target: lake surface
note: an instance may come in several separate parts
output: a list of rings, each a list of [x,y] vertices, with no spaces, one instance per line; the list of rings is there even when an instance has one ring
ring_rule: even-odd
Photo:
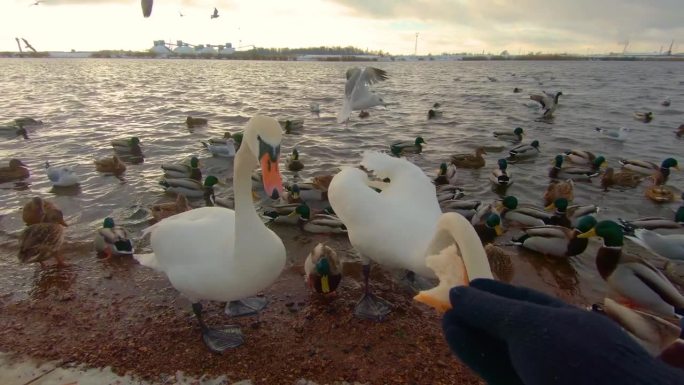
[[[31,290],[31,277],[37,266],[19,266],[16,259],[17,239],[23,227],[20,207],[34,195],[52,199],[63,209],[67,223],[67,259],[75,263],[93,257],[91,239],[107,215],[128,226],[136,239],[148,223],[143,208],[157,202],[172,200],[158,184],[162,163],[177,162],[193,154],[200,156],[204,175],[214,174],[228,183],[217,188],[217,196],[231,196],[232,159],[212,158],[199,141],[241,129],[253,114],[266,114],[280,119],[299,118],[306,120],[302,133],[283,136],[283,160],[295,145],[306,168],[296,177],[303,179],[322,174],[335,173],[340,165],[357,165],[364,150],[387,150],[390,142],[422,136],[428,144],[423,153],[409,158],[431,175],[454,153],[472,152],[479,145],[511,145],[493,139],[491,131],[525,129],[525,143],[539,139],[542,154],[533,161],[508,166],[516,182],[506,192],[524,202],[541,205],[551,161],[562,150],[578,148],[604,155],[613,168],[621,157],[660,162],[671,155],[684,162],[682,142],[671,132],[684,122],[684,67],[683,63],[643,62],[422,62],[372,64],[386,70],[391,78],[373,87],[389,104],[386,109],[371,109],[369,118],[361,120],[354,113],[348,129],[334,120],[342,102],[346,70],[352,63],[212,61],[194,60],[0,59],[0,122],[28,115],[44,121],[45,125],[29,130],[30,140],[16,139],[0,141],[0,161],[19,158],[30,167],[32,175],[26,184],[0,184],[0,267],[12,272],[0,286],[0,293]],[[550,291],[578,302],[598,301],[606,290],[592,262],[598,240],[582,255],[560,264],[510,247],[516,269],[513,281]],[[598,218],[671,216],[681,202],[657,205],[643,196],[644,185],[634,190],[603,192],[597,182],[575,184],[575,203],[596,203],[602,208]],[[123,180],[97,173],[92,161],[113,155],[110,140],[139,136],[146,158],[143,164],[129,165]],[[488,202],[498,197],[486,179],[498,160],[508,154],[504,151],[486,155],[487,166],[479,170],[460,170],[459,178],[468,198]],[[67,193],[53,190],[43,167],[44,163],[73,166],[81,179],[80,190]],[[538,122],[540,111],[528,94],[544,91],[563,91],[553,122]],[[633,130],[625,143],[604,138],[595,133],[594,127],[617,128],[625,125]],[[187,114],[210,119],[208,126],[191,131],[184,125]],[[654,111],[654,120],[647,125],[632,118],[634,111]],[[441,103],[443,118],[427,121],[427,112],[435,102]],[[677,192],[682,191],[682,174],[674,171],[668,184]],[[308,105],[313,102],[320,103],[321,118],[311,117]],[[664,98],[672,99],[670,108],[659,105]],[[283,169],[284,179],[294,179],[293,173]],[[513,93],[514,87],[523,88],[523,93]],[[143,241],[141,251],[149,250]]]

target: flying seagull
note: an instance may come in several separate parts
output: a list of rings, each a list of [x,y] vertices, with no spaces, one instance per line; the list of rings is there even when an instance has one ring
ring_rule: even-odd
[[[150,16],[152,11],[153,4],[153,0],[141,0],[141,5],[144,17],[146,18]]]
[[[556,109],[558,105],[559,96],[563,95],[562,92],[558,92],[554,95],[543,91],[543,95],[530,95],[530,99],[539,102],[544,110],[543,117],[547,118],[552,117],[553,113]]]
[[[36,5],[36,6],[40,4],[41,3],[43,2],[40,0],[36,0],[38,1],[34,1],[36,2],[30,5],[31,6]]]
[[[211,14],[211,19],[218,18],[219,16],[217,8],[214,8],[214,11],[212,15]]]
[[[32,51],[36,52],[36,51],[31,45],[25,38],[21,38],[21,39],[24,43],[25,44],[25,48],[31,49]]]
[[[387,71],[373,67],[366,67],[364,68],[354,67],[347,70],[346,74],[345,97],[343,106],[337,118],[337,122],[340,123],[347,121],[351,115],[352,111],[363,110],[376,106],[385,104],[382,98],[370,90],[370,85],[388,79]]]
[[[181,11],[179,11],[179,13],[180,17],[184,17],[184,13],[183,15]]]

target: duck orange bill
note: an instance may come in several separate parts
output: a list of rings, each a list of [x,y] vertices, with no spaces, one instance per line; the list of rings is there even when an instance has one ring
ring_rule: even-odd
[[[262,179],[265,193],[274,200],[281,196],[283,191],[282,180],[277,159],[275,161],[271,159],[270,154],[266,153],[261,156],[260,162],[262,173]]]
[[[437,311],[441,312],[445,312],[452,308],[450,301],[444,301],[436,297],[425,292],[421,292],[412,298],[417,301],[425,304],[436,309]]]

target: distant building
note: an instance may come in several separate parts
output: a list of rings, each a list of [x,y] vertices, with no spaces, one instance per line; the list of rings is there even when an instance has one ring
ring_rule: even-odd
[[[195,54],[195,50],[181,40],[177,40],[176,47],[173,51],[175,54],[182,55],[193,55]]]
[[[218,47],[218,51],[219,55],[230,55],[234,53],[235,52],[235,48],[233,48],[231,43],[227,43],[224,45],[219,45]]]
[[[158,40],[154,41],[154,46],[149,50],[152,52],[157,55],[162,56],[167,56],[173,53],[166,45],[164,41],[165,40]]]

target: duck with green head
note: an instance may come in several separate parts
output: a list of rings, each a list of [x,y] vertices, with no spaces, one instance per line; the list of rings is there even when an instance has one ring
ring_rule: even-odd
[[[477,224],[473,226],[481,241],[483,245],[490,243],[498,236],[503,234],[504,230],[501,226],[501,219],[499,215],[495,213],[491,213],[487,218],[485,222]]]
[[[503,199],[494,201],[487,205],[480,206],[480,207],[471,219],[471,224],[474,225],[482,223],[488,218],[490,214],[495,213],[499,215],[501,219],[506,219],[509,211],[514,210],[518,207],[518,199],[514,196],[505,196]]]
[[[507,171],[508,162],[504,159],[499,159],[497,163],[498,163],[498,167],[492,171],[489,178],[492,183],[497,186],[510,186],[513,182],[511,173]]]
[[[317,214],[312,214],[310,207],[304,203],[299,204],[285,205],[279,206],[278,210],[272,210],[264,212],[264,215],[271,218],[270,222],[285,224],[295,224],[299,226],[301,230],[306,232],[327,234],[334,233],[346,233],[346,227],[336,215],[332,214],[321,213]]]
[[[612,220],[599,221],[593,229],[576,236],[580,238],[599,237],[603,238],[603,246],[598,249],[596,256],[596,266],[599,273],[611,289],[624,298],[630,307],[639,307],[660,315],[675,316],[675,308],[679,309],[684,308],[684,297],[661,272],[646,260],[623,252],[624,233],[621,227]]]
[[[618,221],[623,228],[623,231],[627,234],[633,234],[635,229],[645,229],[649,230],[664,229],[680,229],[684,228],[684,205],[683,203],[674,214],[674,218],[670,219],[662,217],[648,217],[631,220],[625,220],[618,217]],[[681,194],[681,199],[684,200],[684,193]]]
[[[506,159],[510,162],[515,162],[526,159],[530,159],[537,156],[540,152],[539,145],[540,145],[538,139],[531,142],[532,143],[517,146],[509,151],[509,157]]]
[[[203,184],[193,179],[187,178],[169,178],[163,179],[160,183],[164,188],[166,192],[169,192],[184,195],[189,198],[205,198],[209,196],[213,197],[213,186],[219,183],[219,181],[217,177],[210,175],[205,178],[205,180]]]
[[[304,167],[303,163],[299,160],[299,154],[297,149],[293,147],[293,150],[290,156],[289,155],[286,161],[287,169],[291,171],[296,172],[302,170]]]
[[[562,155],[556,155],[554,159],[554,165],[549,170],[549,177],[555,179],[564,179],[587,180],[600,174],[600,168],[607,164],[603,156],[596,157],[590,164],[590,167],[563,167],[564,159],[567,159]]]
[[[111,144],[115,152],[120,155],[125,156],[140,158],[144,157],[140,145],[140,139],[137,137],[132,137],[128,139],[119,139],[111,141]]]
[[[497,131],[493,132],[493,136],[499,139],[509,141],[514,143],[518,143],[522,141],[524,135],[524,131],[521,127],[517,127],[512,131]]]
[[[623,168],[631,171],[646,175],[652,175],[656,171],[661,170],[668,177],[670,173],[670,167],[679,170],[677,159],[671,158],[666,158],[661,162],[660,167],[655,163],[649,161],[621,159],[619,162]]]
[[[588,244],[588,239],[584,238],[578,238],[577,236],[590,230],[596,225],[597,221],[593,216],[589,215],[580,218],[575,228],[571,229],[566,227],[549,225],[524,228],[524,234],[516,239],[512,239],[513,243],[523,247],[540,253],[546,255],[556,257],[568,257],[578,255],[585,251]]]
[[[202,178],[202,173],[199,167],[200,165],[199,159],[195,156],[191,156],[189,164],[184,163],[162,164],[161,167],[164,173],[164,178],[189,178],[201,182]]]
[[[103,227],[97,230],[94,241],[95,248],[98,255],[102,255],[106,258],[114,256],[132,255],[134,251],[132,242],[129,237],[127,232],[123,227],[115,225],[114,221],[111,217],[107,217],[103,222]]]
[[[457,181],[457,171],[455,165],[451,164],[447,165],[448,164],[444,162],[440,164],[439,172],[437,176],[434,180],[435,185],[439,186],[442,185],[456,185]]]
[[[422,152],[422,147],[427,144],[421,136],[417,136],[414,141],[401,141],[390,144],[390,150],[392,154],[398,157],[404,154],[413,154]]]
[[[341,262],[335,251],[328,246],[322,243],[318,243],[307,257],[304,263],[305,279],[310,288],[314,291],[321,294],[327,294],[334,293],[341,282],[342,274],[342,267]]]

